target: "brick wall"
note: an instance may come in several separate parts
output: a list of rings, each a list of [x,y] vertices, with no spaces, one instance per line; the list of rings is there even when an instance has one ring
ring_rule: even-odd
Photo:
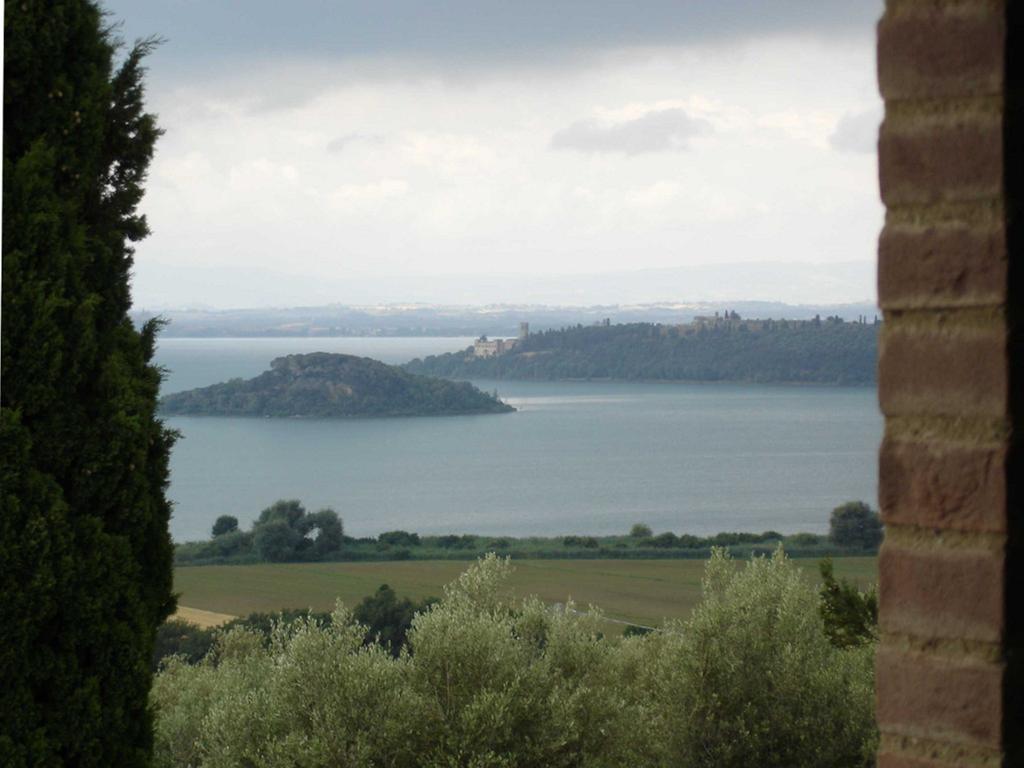
[[[876,667],[878,720],[882,735],[878,764],[884,768],[938,768],[948,766],[1024,766],[1021,678],[1021,488],[1024,478],[1019,446],[1021,398],[1021,270],[1018,250],[1024,131],[1019,129],[1020,65],[1024,35],[1012,0],[890,0],[878,28],[878,77],[887,112],[879,136],[880,189],[888,214],[879,242],[879,298],[885,317],[880,348],[878,398],[887,423],[880,455],[880,502],[887,533],[880,557],[880,646]]]

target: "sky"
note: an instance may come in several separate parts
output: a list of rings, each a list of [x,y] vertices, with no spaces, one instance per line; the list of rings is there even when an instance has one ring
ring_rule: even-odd
[[[134,289],[136,307],[231,307],[384,302],[530,303],[532,279],[551,285],[572,285],[575,276],[604,275],[607,296],[625,271],[651,275],[639,297],[652,301],[706,299],[709,273],[721,297],[812,302],[874,299],[873,259],[884,212],[878,198],[875,145],[881,106],[875,81],[874,30],[881,0],[646,0],[640,3],[605,0],[290,2],[195,0],[117,0],[105,4],[125,40],[156,34],[165,40],[149,60],[147,101],[165,131],[151,169],[143,206],[154,234],[137,248]],[[775,263],[786,270],[785,285],[755,278]],[[685,279],[691,266],[704,276],[699,285]],[[822,273],[839,275],[822,293]],[[568,289],[563,303],[586,302]]]

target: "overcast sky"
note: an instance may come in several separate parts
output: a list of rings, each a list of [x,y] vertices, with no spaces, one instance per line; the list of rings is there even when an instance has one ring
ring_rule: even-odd
[[[473,294],[472,274],[564,275],[749,262],[870,263],[882,217],[876,182],[875,138],[881,109],[874,78],[874,27],[881,0],[685,0],[637,2],[562,1],[248,2],[120,0],[106,4],[128,40],[153,33],[167,39],[150,61],[148,101],[166,130],[151,171],[144,206],[154,233],[138,250],[135,289],[137,307],[204,303],[223,307],[367,300],[367,286],[387,285],[388,276],[452,276],[464,301],[529,301],[529,295]],[[765,295],[735,276],[748,298],[820,301],[813,284],[793,286],[787,296]],[[873,299],[871,280],[852,283],[827,300]],[[682,282],[652,287],[651,299],[696,299]],[[382,289],[379,301],[404,300]]]

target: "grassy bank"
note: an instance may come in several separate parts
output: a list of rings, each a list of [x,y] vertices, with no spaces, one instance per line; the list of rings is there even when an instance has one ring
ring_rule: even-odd
[[[400,594],[416,599],[441,595],[442,587],[466,568],[466,562],[416,560],[404,562],[271,564],[220,566],[198,566],[175,569],[175,586],[181,606],[234,615],[291,608],[330,610],[339,598],[352,607],[386,582]],[[519,598],[533,593],[549,603],[562,602],[571,597],[582,610],[590,604],[599,606],[609,618],[654,626],[666,618],[686,617],[699,599],[704,560],[533,560],[516,561],[510,587]],[[843,557],[835,560],[836,574],[865,585],[877,579],[876,557]],[[809,579],[817,580],[817,560],[804,560],[800,564]]]

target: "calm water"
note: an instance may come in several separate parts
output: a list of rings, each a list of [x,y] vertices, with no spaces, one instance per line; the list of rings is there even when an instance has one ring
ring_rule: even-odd
[[[246,524],[277,498],[300,498],[310,510],[329,505],[342,515],[347,533],[358,536],[399,528],[427,533],[450,532],[527,535],[621,533],[640,520],[656,529],[703,534],[727,530],[825,531],[830,508],[848,499],[876,500],[877,488],[876,450],[883,431],[874,389],[731,385],[479,381],[478,386],[496,390],[520,412],[502,415],[348,421],[323,421],[176,417],[167,421],[185,435],[173,452],[170,495],[176,504],[171,530],[177,540],[205,538],[218,514],[233,514]],[[293,352],[332,351],[366,355],[389,362],[467,347],[469,339],[164,339],[156,360],[170,370],[164,391],[170,392],[261,372],[273,357]]]

